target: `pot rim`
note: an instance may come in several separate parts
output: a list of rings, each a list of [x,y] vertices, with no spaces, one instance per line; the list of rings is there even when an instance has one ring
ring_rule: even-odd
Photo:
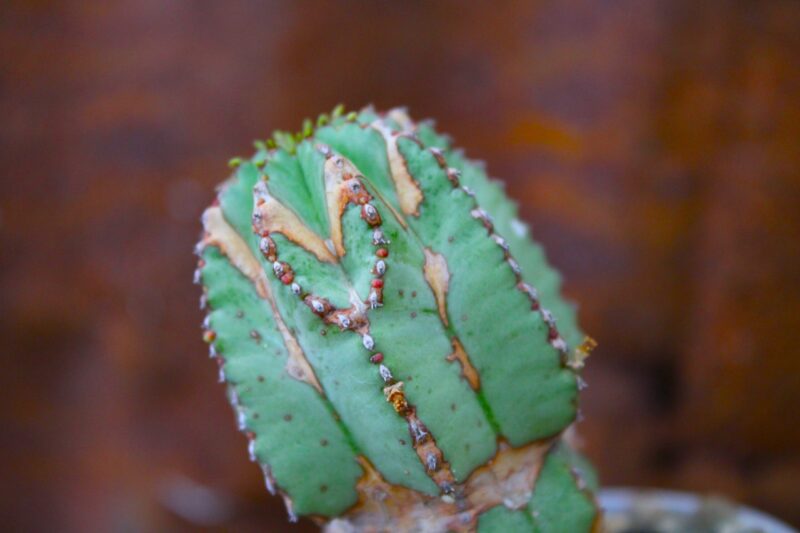
[[[600,506],[607,515],[614,515],[625,514],[635,507],[649,501],[657,501],[659,508],[682,515],[691,515],[699,510],[704,500],[710,495],[705,495],[680,491],[648,488],[626,487],[610,487],[601,489],[598,495]],[[768,533],[797,533],[797,530],[777,519],[753,508],[738,504],[731,504],[737,519],[743,527],[752,528]]]

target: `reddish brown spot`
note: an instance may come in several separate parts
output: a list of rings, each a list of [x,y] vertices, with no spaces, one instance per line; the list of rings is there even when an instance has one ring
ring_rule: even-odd
[[[204,342],[208,343],[212,343],[216,338],[216,333],[212,330],[207,330],[203,332],[203,338]]]
[[[459,178],[459,174],[457,170],[449,169],[448,169],[446,174],[448,179],[453,187],[455,188],[460,186]]]
[[[455,403],[452,403],[450,407],[451,409],[451,411],[455,412],[457,408],[457,407]]]
[[[411,319],[416,318],[417,314],[415,311],[412,311],[410,314]]]
[[[238,310],[236,313],[236,317],[239,318],[243,318],[244,314],[245,313],[241,310]]]
[[[455,237],[451,236],[449,237],[448,237],[447,241],[450,243],[454,242],[454,238]]]
[[[292,416],[291,414],[287,414],[285,415],[284,415],[283,419],[288,422],[292,420]]]
[[[262,337],[261,336],[259,332],[255,330],[252,330],[250,333],[250,337],[255,340],[258,341],[260,341]]]
[[[382,288],[383,286],[383,280],[379,279],[373,279],[371,283],[372,287],[377,288]]]
[[[399,443],[403,446],[407,445],[406,444],[406,441],[403,439],[399,439]]]
[[[376,256],[381,258],[385,258],[388,257],[389,253],[388,249],[384,248],[378,248],[376,251]]]
[[[399,291],[398,289],[398,295],[401,297],[405,296],[404,295],[404,290],[400,289]]]
[[[283,284],[288,285],[292,283],[294,279],[294,275],[292,271],[289,271],[282,275],[280,279]]]
[[[320,488],[320,492],[324,493],[327,492],[328,488],[327,485],[321,485]]]
[[[331,304],[327,299],[315,297],[311,295],[307,295],[303,300],[306,305],[311,309],[313,313],[323,318],[334,310],[333,306]]]
[[[382,353],[378,352],[380,353],[373,354],[370,358],[370,362],[374,364],[379,364],[383,361],[384,357]]]
[[[263,375],[259,375],[258,377],[257,375],[257,381],[264,383],[265,379]]]
[[[417,296],[417,292],[416,291],[412,291],[411,296],[413,298],[415,298]]]
[[[213,198],[211,205],[212,207],[216,207],[220,205],[220,201],[218,196]]]
[[[548,331],[548,341],[552,341],[558,338],[559,334],[557,330],[554,326],[549,326]]]
[[[265,199],[263,197],[259,197],[257,201],[257,205],[260,206],[264,204],[265,203]]]
[[[251,431],[247,431],[245,434],[248,440],[251,441],[255,439],[256,437],[255,433]]]
[[[370,226],[376,226],[380,225],[382,221],[380,215],[374,207],[372,207],[372,215],[369,214],[369,204],[363,203],[361,211],[361,218],[365,220]]]
[[[328,445],[328,443],[329,443],[327,439],[321,439],[320,444],[320,445],[324,447]]]

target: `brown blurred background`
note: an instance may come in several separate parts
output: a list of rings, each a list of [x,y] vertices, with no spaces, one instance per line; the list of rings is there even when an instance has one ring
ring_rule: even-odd
[[[487,3],[162,1],[63,2],[5,0],[0,7],[0,247],[0,331],[3,335],[0,526],[4,530],[190,530],[205,525],[247,531],[307,531],[308,522],[289,529],[280,502],[266,495],[259,470],[251,464],[200,334],[199,289],[191,284],[199,215],[233,155],[249,154],[251,141],[345,102],[348,107],[408,105],[414,117],[433,117],[474,157],[482,158],[520,202],[522,214],[565,276],[567,293],[582,304],[582,324],[600,343],[589,364],[580,430],[605,483],[714,491],[761,508],[800,526],[800,85],[800,2],[649,0]]]

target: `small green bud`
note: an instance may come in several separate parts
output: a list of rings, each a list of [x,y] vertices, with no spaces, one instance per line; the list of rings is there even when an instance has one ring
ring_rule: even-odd
[[[313,133],[313,124],[311,120],[309,119],[305,119],[303,123],[302,134],[304,138],[310,137]]]

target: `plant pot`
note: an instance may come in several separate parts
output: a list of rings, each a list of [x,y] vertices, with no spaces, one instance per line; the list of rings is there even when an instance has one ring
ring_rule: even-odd
[[[797,533],[795,529],[763,513],[745,506],[734,504],[722,498],[714,496],[703,496],[690,493],[664,490],[621,488],[607,488],[600,491],[599,499],[605,514],[604,520],[607,533]]]

